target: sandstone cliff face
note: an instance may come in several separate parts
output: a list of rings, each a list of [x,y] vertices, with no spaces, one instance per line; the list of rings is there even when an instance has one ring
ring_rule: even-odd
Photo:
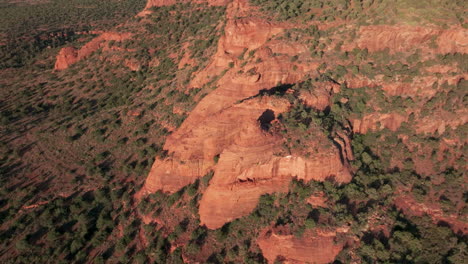
[[[346,233],[348,229],[344,228],[337,231],[329,231],[318,229],[307,231],[300,239],[292,235],[285,235],[279,234],[274,230],[267,229],[263,231],[257,241],[261,249],[263,254],[268,261],[268,263],[275,263],[276,260],[280,260],[286,263],[329,263],[333,262],[338,254],[343,249],[343,244],[334,242],[338,232]]]
[[[105,41],[115,41],[120,42],[130,38],[133,35],[130,33],[125,33],[105,32],[100,35],[89,42],[79,49],[78,50],[72,47],[66,47],[62,49],[57,56],[56,61],[54,68],[56,70],[62,70],[66,69],[73,64],[89,56],[100,48],[104,46]]]
[[[245,54],[264,45],[269,38],[276,34],[282,32],[282,28],[278,26],[257,18],[248,18],[234,19],[228,19],[225,28],[225,34],[220,38],[217,51],[212,61],[209,66],[197,74],[190,84],[191,87],[201,87],[213,77],[218,75],[230,65],[228,64],[237,62],[240,55]],[[237,13],[232,4],[228,10],[228,14],[233,13]]]
[[[328,177],[333,177],[339,182],[348,182],[351,177],[349,170],[341,161],[339,149],[334,148],[325,150],[312,157],[307,158],[296,156],[278,156],[274,154],[281,152],[282,139],[262,129],[259,119],[266,112],[271,111],[271,123],[279,113],[287,111],[290,106],[287,101],[266,97],[255,97],[261,90],[270,89],[280,84],[296,83],[318,65],[312,63],[305,65],[297,65],[291,62],[287,55],[272,56],[272,50],[284,49],[284,45],[275,41],[270,46],[269,39],[283,30],[283,25],[269,23],[258,18],[247,16],[236,18],[248,10],[246,1],[235,1],[229,5],[225,32],[218,44],[218,49],[210,64],[198,73],[191,83],[189,87],[200,87],[224,71],[228,70],[217,82],[218,88],[209,94],[199,103],[180,127],[167,138],[164,148],[169,151],[169,158],[155,161],[141,193],[158,191],[174,192],[204,175],[212,168],[216,172],[200,203],[200,212],[201,222],[211,228],[217,228],[229,221],[247,214],[253,210],[262,194],[286,190],[291,177],[307,180],[324,180]],[[241,63],[254,49],[253,57],[242,66],[247,72],[239,71],[242,67]],[[304,53],[307,49],[299,45],[292,50]],[[217,165],[213,159],[217,155],[221,155]]]
[[[171,192],[175,191],[199,177],[204,175],[214,165],[213,157],[220,154],[224,148],[232,144],[234,139],[240,131],[240,125],[247,116],[257,119],[262,112],[241,114],[222,111],[231,107],[238,101],[256,95],[262,89],[269,89],[279,83],[293,82],[299,79],[301,75],[288,73],[292,65],[283,65],[276,59],[268,57],[268,61],[256,65],[256,75],[237,74],[234,69],[227,72],[218,82],[219,87],[204,98],[195,108],[177,131],[167,138],[164,148],[170,152],[171,158],[164,161],[155,161],[145,185],[145,190],[152,192],[160,189]],[[251,22],[245,18],[239,23],[234,17],[238,10],[232,3],[228,9],[229,19],[226,26],[226,35],[221,38],[218,45],[218,50],[211,63],[194,78],[190,86],[195,87],[200,87],[224,70],[229,69],[229,63],[243,52],[244,48],[257,48],[265,42],[271,29],[261,29],[265,32],[260,39],[255,37],[255,30],[259,30],[259,24],[269,26],[255,18]],[[231,41],[237,44],[230,44]],[[175,172],[170,169],[174,168]]]
[[[282,143],[281,139],[264,132],[259,126],[257,118],[243,119],[242,130],[232,144],[223,150],[215,170],[215,174],[201,200],[199,212],[201,223],[212,229],[220,228],[225,223],[250,213],[256,206],[261,195],[267,193],[287,191],[290,180],[294,177],[307,181],[313,180],[322,181],[329,177],[334,177],[337,182],[349,182],[351,178],[349,171],[341,162],[339,150],[335,148],[331,149],[321,149],[317,154],[307,158],[292,155],[284,156],[278,156],[274,154],[281,151]],[[281,113],[280,109],[276,109],[275,113]],[[264,108],[260,108],[260,115]]]

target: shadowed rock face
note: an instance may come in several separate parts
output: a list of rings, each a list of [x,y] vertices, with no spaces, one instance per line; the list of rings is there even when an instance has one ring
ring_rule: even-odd
[[[275,121],[275,112],[270,109],[266,109],[258,119],[261,129],[265,131],[268,131],[271,125],[271,123],[274,119]]]

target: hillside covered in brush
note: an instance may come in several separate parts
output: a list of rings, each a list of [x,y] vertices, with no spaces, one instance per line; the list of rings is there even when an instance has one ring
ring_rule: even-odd
[[[163,0],[0,0],[0,263],[465,263],[467,257],[468,211],[467,167],[468,141],[468,29],[465,0]]]

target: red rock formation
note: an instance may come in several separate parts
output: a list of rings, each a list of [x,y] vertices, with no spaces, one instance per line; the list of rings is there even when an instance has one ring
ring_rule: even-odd
[[[440,85],[445,82],[451,85],[456,85],[460,79],[468,79],[468,74],[457,74],[455,75],[446,75],[439,77],[431,75],[429,76],[419,76],[413,78],[412,82],[396,81],[384,81],[383,75],[378,75],[371,79],[364,77],[353,77],[349,75],[346,78],[346,83],[348,88],[371,87],[381,86],[384,91],[390,96],[413,97],[420,97],[431,98],[437,93],[438,89],[433,86],[434,82]],[[431,67],[427,69],[429,73],[438,72],[445,69],[437,67]]]
[[[61,70],[66,69],[71,65],[77,62],[78,60],[78,54],[77,50],[73,47],[64,47],[66,48],[62,48],[57,56],[56,61],[54,68],[56,70]]]
[[[200,203],[201,222],[211,228],[220,227],[226,222],[249,213],[253,210],[262,194],[279,191],[285,191],[292,176],[305,180],[323,180],[328,177],[334,177],[339,182],[348,182],[351,178],[348,168],[341,162],[339,150],[334,147],[323,149],[311,157],[307,158],[296,156],[277,156],[282,149],[282,139],[262,129],[259,119],[265,112],[271,111],[271,120],[278,114],[287,110],[289,106],[288,101],[264,97],[253,98],[263,89],[269,89],[280,84],[296,83],[318,66],[314,64],[300,65],[291,63],[288,55],[272,56],[269,40],[273,35],[282,31],[281,25],[271,24],[260,19],[247,16],[239,19],[236,17],[247,10],[245,1],[234,1],[228,8],[228,19],[224,36],[219,40],[217,52],[207,68],[198,73],[191,85],[195,87],[200,87],[222,71],[229,69],[229,62],[237,62],[217,83],[219,87],[209,94],[199,103],[180,127],[167,138],[164,148],[169,151],[169,158],[155,161],[141,193],[158,191],[174,192],[204,175],[211,169],[215,170],[214,176]],[[243,69],[253,69],[245,73],[240,70],[239,55],[256,49],[253,59],[245,65]],[[221,155],[216,166],[213,159],[217,155]],[[276,47],[282,46],[275,42]]]
[[[239,132],[240,125],[246,117],[238,113],[222,112],[231,107],[238,101],[256,95],[262,89],[268,89],[275,86],[279,83],[292,83],[301,79],[304,73],[293,73],[291,64],[282,62],[280,57],[264,57],[264,62],[256,64],[256,74],[240,74],[234,69],[226,73],[218,82],[219,88],[207,95],[197,106],[177,131],[167,138],[164,148],[171,152],[171,158],[164,161],[156,160],[145,185],[145,190],[152,192],[160,189],[166,191],[173,192],[203,175],[214,165],[213,157],[221,153],[223,149],[230,145]],[[229,68],[228,63],[241,54],[245,48],[257,48],[265,43],[268,39],[270,34],[280,29],[271,30],[270,25],[255,18],[251,21],[247,18],[243,18],[240,22],[230,21],[235,19],[230,19],[227,23],[226,35],[222,37],[218,44],[218,51],[207,68],[198,73],[192,82],[192,86],[200,87],[218,73]],[[228,9],[230,17],[235,17],[237,11],[232,3]],[[254,113],[245,113],[256,120],[262,114],[261,110]],[[255,30],[262,33],[255,35]],[[266,29],[261,28],[263,25]]]
[[[331,98],[332,94],[339,91],[339,85],[331,82],[327,82],[325,83],[314,83],[314,89],[311,91],[301,91],[299,98],[307,105],[315,109],[323,111],[326,107],[330,106],[331,102]]]
[[[267,227],[261,234],[257,241],[257,242],[261,249],[264,256],[268,261],[268,263],[274,263],[278,259],[283,261],[286,263],[329,263],[333,262],[338,254],[343,248],[343,243],[336,243],[335,240],[337,233],[346,233],[347,229],[332,231],[328,231],[317,229],[306,231],[300,239],[292,235],[285,235],[279,234],[274,230],[269,230]]]
[[[230,221],[250,213],[256,206],[261,195],[267,193],[287,191],[290,179],[294,177],[306,181],[315,180],[322,181],[329,177],[335,177],[336,182],[349,182],[351,178],[350,171],[341,163],[339,149],[333,148],[328,150],[322,149],[316,154],[308,158],[296,156],[278,156],[274,154],[281,151],[282,141],[278,138],[262,131],[258,125],[257,118],[250,117],[250,119],[243,118],[243,128],[238,138],[227,148],[223,151],[216,167],[215,174],[201,200],[199,211],[201,224],[205,224],[208,228],[215,229]],[[236,113],[242,112],[240,109],[236,109]],[[277,108],[275,113],[281,113]],[[249,112],[254,111],[250,108]]]
[[[228,20],[224,30],[225,34],[220,38],[217,51],[211,63],[203,70],[197,74],[190,84],[191,87],[201,87],[213,77],[218,75],[224,70],[228,68],[230,63],[236,62],[241,54],[254,50],[261,47],[274,35],[283,31],[282,27],[278,25],[270,23],[264,20],[257,18],[247,17],[239,19],[235,18],[237,13],[242,12],[235,6],[241,6],[245,9],[243,1],[235,1],[233,4],[229,5],[228,11]]]
[[[386,25],[374,25],[370,26],[363,26],[359,29],[358,38],[354,43],[350,43],[343,46],[343,50],[351,50],[356,47],[363,49],[366,48],[371,52],[382,50],[388,47],[391,53],[400,52],[405,52],[419,48],[429,49],[429,46],[433,38],[437,38],[436,42],[438,46],[436,50],[439,53],[447,53],[451,52],[468,53],[468,30],[460,27],[453,28],[445,30],[439,28],[399,25],[392,26]]]
[[[438,51],[440,53],[446,54],[447,53],[456,53],[454,52],[463,53],[468,53],[468,30],[464,28],[453,27],[453,28],[443,31],[437,39]]]
[[[456,75],[454,76],[444,76],[442,77],[430,76],[414,77],[411,83],[406,83],[401,81],[388,83],[381,82],[382,88],[388,95],[395,96],[408,96],[413,97],[418,96],[428,98],[430,98],[434,96],[438,90],[432,87],[435,82],[440,85],[446,81],[452,85],[456,84],[462,78],[468,77],[468,75]]]
[[[67,69],[71,65],[89,56],[94,52],[103,46],[105,41],[116,41],[120,42],[130,38],[133,35],[130,33],[124,33],[106,32],[93,39],[78,50],[72,47],[67,47],[62,49],[57,56],[56,62],[54,68],[56,70],[62,70]]]
[[[396,131],[401,125],[401,124],[407,120],[407,117],[397,113],[389,113],[383,114],[377,113],[373,113],[365,116],[361,119],[356,119],[352,120],[353,132],[358,133],[364,134],[371,130],[380,130],[386,128],[392,131]]]
[[[326,203],[327,199],[325,196],[325,193],[321,192],[320,192],[312,194],[306,201],[314,208],[321,207],[327,207]]]

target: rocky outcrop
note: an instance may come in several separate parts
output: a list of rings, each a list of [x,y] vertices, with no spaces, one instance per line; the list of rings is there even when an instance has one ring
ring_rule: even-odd
[[[276,42],[270,47],[269,39],[275,34],[282,32],[282,25],[270,23],[255,17],[245,16],[247,1],[235,1],[229,5],[225,32],[218,44],[218,49],[212,60],[206,68],[197,73],[189,87],[201,87],[221,73],[226,72],[217,82],[218,88],[203,98],[180,127],[166,139],[164,149],[168,151],[169,157],[162,160],[157,158],[139,195],[157,191],[174,192],[204,175],[210,170],[214,170],[214,175],[200,202],[200,222],[210,228],[217,228],[229,221],[247,214],[253,210],[262,194],[287,190],[288,183],[294,177],[307,181],[333,178],[339,182],[348,182],[351,178],[349,170],[343,163],[340,157],[340,152],[336,147],[326,148],[319,148],[317,153],[307,158],[299,156],[278,154],[284,152],[282,137],[268,130],[269,124],[275,122],[277,115],[288,110],[290,104],[287,100],[259,95],[264,91],[284,88],[279,86],[298,82],[318,66],[312,62],[306,65],[293,63],[288,55],[272,56],[272,49],[282,46]],[[219,156],[219,161],[215,165],[214,156]],[[299,45],[296,50],[301,51],[305,49]]]
[[[433,134],[437,132],[441,136],[449,126],[452,129],[454,129],[461,125],[467,124],[468,120],[468,109],[460,109],[454,113],[445,111],[439,111],[423,118],[416,124],[416,132],[426,134]]]
[[[450,53],[456,53],[454,52],[463,53],[468,53],[468,29],[454,27],[447,30],[442,31],[442,33],[438,36],[437,40],[438,52],[443,54]]]
[[[356,119],[352,120],[353,133],[357,133],[366,134],[369,130],[373,131],[380,130],[386,128],[392,131],[396,131],[401,125],[401,124],[407,120],[407,116],[402,115],[397,113],[388,113],[382,114],[377,112],[375,113],[369,114],[365,116],[361,119]]]
[[[351,178],[350,171],[341,163],[339,150],[335,148],[329,149],[322,149],[316,154],[308,158],[293,155],[279,156],[274,154],[281,151],[282,142],[273,136],[263,133],[259,127],[254,128],[252,123],[251,130],[247,128],[233,144],[223,151],[217,164],[215,174],[201,200],[199,211],[201,224],[205,224],[208,228],[216,229],[228,222],[252,212],[256,206],[261,195],[267,193],[287,191],[290,180],[294,177],[306,181],[314,180],[323,181],[328,178],[333,178],[338,182],[349,182]]]
[[[278,260],[287,263],[330,263],[334,261],[336,257],[343,248],[344,244],[336,242],[336,237],[338,233],[344,233],[348,232],[348,228],[342,228],[330,231],[321,229],[315,229],[306,231],[301,238],[296,237],[288,234],[281,234],[281,230],[272,230],[268,228],[261,232],[261,234],[257,240],[258,245],[261,249],[264,256],[268,261],[268,263],[274,263]]]
[[[436,43],[435,51],[439,53],[449,53],[453,52],[468,53],[468,30],[460,27],[456,27],[448,29],[444,29],[432,27],[425,27],[402,25],[397,25],[393,26],[387,25],[373,25],[360,27],[358,34],[358,39],[352,43],[347,44],[342,48],[346,50],[351,50],[356,47],[362,49],[366,48],[371,52],[379,51],[388,48],[391,53],[401,52],[405,52],[419,48],[432,49]]]
[[[140,63],[137,59],[131,58],[133,59],[127,59],[124,61],[124,65],[130,69],[132,71],[139,71],[141,69],[141,65]]]
[[[206,3],[212,6],[223,6],[227,5],[230,1],[231,0],[147,0],[147,3],[143,11],[142,11],[136,16],[143,16],[147,15],[151,13],[150,9],[154,7],[168,6],[173,5],[179,3],[196,3],[200,4],[202,3]]]
[[[106,41],[115,41],[120,42],[130,38],[133,35],[130,33],[124,33],[106,32],[93,39],[78,50],[72,47],[66,47],[62,49],[57,56],[56,61],[54,68],[56,70],[62,70],[66,69],[73,64],[89,56],[103,46]]]
[[[54,68],[56,70],[62,70],[66,69],[71,65],[77,62],[78,60],[78,51],[73,47],[64,47],[66,48],[62,48],[57,56],[56,61]]]
[[[170,158],[163,161],[158,160],[154,163],[145,185],[145,190],[152,192],[160,189],[164,191],[172,192],[202,176],[214,165],[213,157],[220,154],[222,150],[231,145],[234,139],[239,134],[242,122],[249,117],[256,119],[261,115],[262,111],[240,114],[227,110],[239,101],[257,95],[260,90],[274,87],[279,83],[290,83],[298,81],[304,73],[291,73],[292,65],[287,63],[281,63],[280,58],[273,58],[267,55],[262,63],[257,63],[253,74],[243,74],[234,69],[227,72],[218,82],[219,87],[204,98],[195,108],[177,131],[167,138],[164,148],[170,152]],[[229,69],[229,62],[236,58],[247,48],[257,48],[266,42],[270,33],[277,31],[271,29],[269,24],[254,18],[249,22],[248,18],[243,18],[241,22],[234,22],[237,11],[232,3],[228,9],[230,19],[227,23],[226,35],[222,37],[218,44],[218,50],[211,62],[205,69],[197,73],[190,86],[195,87],[200,87],[222,71]],[[259,34],[260,38],[255,36],[255,30],[267,33]],[[267,29],[259,29],[260,25],[267,27]]]
[[[330,82],[323,83],[314,83],[314,89],[310,91],[301,91],[299,98],[308,106],[318,110],[322,111],[331,105],[331,96],[335,93],[339,92],[340,86],[337,84]]]

